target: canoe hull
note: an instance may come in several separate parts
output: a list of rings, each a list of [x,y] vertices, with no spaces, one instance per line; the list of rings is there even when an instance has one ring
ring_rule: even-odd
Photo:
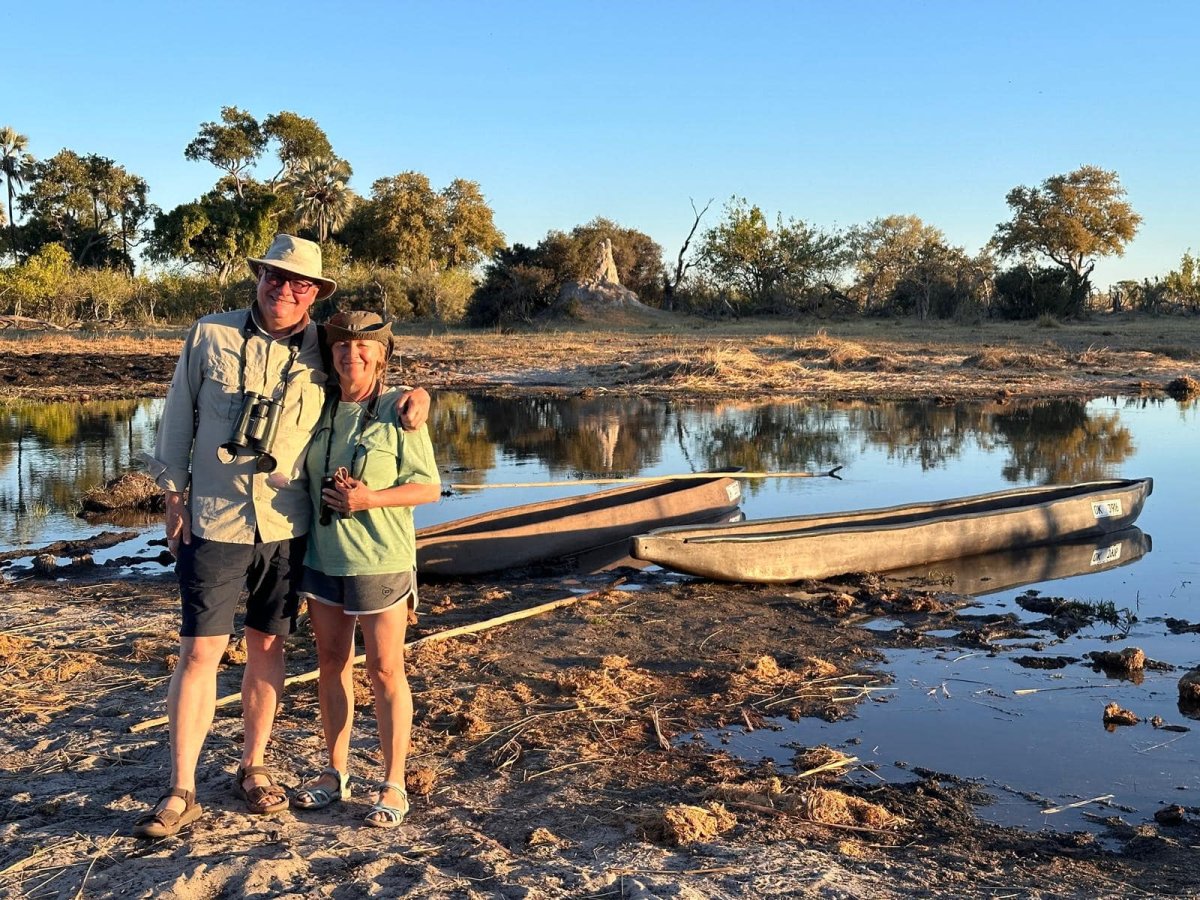
[[[663,528],[633,538],[630,555],[674,570],[719,580],[774,583],[823,578],[853,572],[879,572],[961,557],[1102,535],[1132,526],[1152,489],[1151,478],[1028,488],[927,503],[849,512],[751,521],[737,525],[702,528]]]
[[[631,536],[655,527],[712,520],[737,508],[741,500],[740,482],[713,472],[712,479],[663,480],[504,509],[421,529],[416,533],[418,573],[443,577],[462,577],[534,566],[616,543],[626,545]]]

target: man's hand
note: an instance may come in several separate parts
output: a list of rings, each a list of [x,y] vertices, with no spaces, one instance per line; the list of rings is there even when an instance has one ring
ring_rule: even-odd
[[[180,492],[167,491],[165,495],[166,499],[165,518],[165,531],[168,549],[173,556],[178,558],[178,551],[181,543],[190,545],[191,541],[190,513],[184,502],[184,495]]]
[[[397,401],[397,409],[403,429],[407,431],[413,431],[418,429],[427,422],[431,401],[430,394],[423,388],[419,387],[402,393]]]

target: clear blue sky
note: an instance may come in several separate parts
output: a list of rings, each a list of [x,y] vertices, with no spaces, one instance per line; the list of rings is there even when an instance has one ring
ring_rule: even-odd
[[[216,181],[215,169],[183,159],[183,148],[223,105],[239,105],[260,118],[283,109],[316,119],[356,172],[352,186],[365,195],[378,177],[416,169],[440,189],[458,176],[479,182],[508,241],[530,243],[602,215],[652,235],[672,259],[691,223],[690,199],[717,199],[704,223],[712,225],[729,196],[742,196],[768,213],[841,228],[893,213],[916,214],[974,253],[1008,215],[1006,191],[1089,163],[1116,171],[1144,225],[1125,257],[1098,265],[1095,284],[1168,272],[1189,247],[1200,252],[1200,4],[1192,2],[996,2],[953,0],[942,2],[591,0],[293,3],[45,1],[8,4],[0,122],[28,134],[32,153],[46,157],[64,147],[109,156],[149,182],[152,200],[165,209],[197,197]]]

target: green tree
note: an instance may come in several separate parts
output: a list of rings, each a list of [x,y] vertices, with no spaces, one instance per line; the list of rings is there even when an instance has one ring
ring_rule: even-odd
[[[30,186],[19,202],[26,217],[23,245],[28,252],[48,243],[60,243],[67,248],[77,265],[90,268],[111,266],[133,271],[131,249],[140,242],[142,230],[157,209],[149,202],[146,182],[106,157],[95,154],[83,156],[66,148],[49,159],[36,163],[32,169]]]
[[[1073,313],[1082,310],[1090,290],[1090,276],[1099,257],[1123,255],[1125,247],[1134,237],[1142,219],[1125,199],[1126,192],[1121,186],[1116,173],[1086,164],[1073,172],[1048,178],[1038,187],[1017,186],[1007,194],[1006,201],[1013,212],[1012,220],[998,225],[993,240],[1001,253],[1046,257],[1066,272]]]
[[[314,229],[319,242],[325,243],[331,233],[341,228],[347,221],[353,209],[356,197],[348,185],[353,170],[346,161],[333,156],[316,156],[298,159],[284,182],[300,225]]]
[[[413,270],[426,266],[434,257],[435,242],[443,226],[445,212],[443,200],[432,187],[427,176],[413,170],[377,180],[372,185],[371,198],[356,208],[343,231],[342,239],[349,247],[354,257],[386,265],[400,266]]]
[[[482,282],[472,297],[467,312],[468,323],[478,326],[492,326],[531,321],[537,314],[552,305],[562,285],[561,277],[546,263],[544,247],[532,248],[518,243],[510,247],[498,250],[484,270]]]
[[[702,235],[699,251],[701,268],[720,286],[728,290],[733,301],[744,305],[763,302],[777,283],[779,263],[775,239],[764,214],[758,206],[750,206],[745,199],[734,197],[726,205],[724,219]]]
[[[444,267],[448,269],[461,268],[472,269],[498,249],[504,245],[504,236],[494,225],[493,212],[487,203],[477,182],[456,178],[442,193],[444,203],[445,219],[440,240]]]
[[[599,217],[568,232],[552,231],[534,248],[519,245],[496,251],[484,271],[482,282],[472,298],[467,319],[477,326],[529,321],[554,305],[564,285],[590,277],[594,273],[600,243],[606,239],[611,240],[613,256],[622,284],[644,299],[660,297],[665,275],[661,247],[648,236],[637,230],[624,228],[610,220]]]
[[[214,190],[197,200],[156,216],[153,230],[147,243],[147,255],[152,261],[165,262],[177,259],[216,276],[219,285],[224,285],[232,273],[242,265],[246,257],[265,251],[275,230],[277,195],[264,186],[251,182],[243,186],[242,195],[231,196],[227,191]]]
[[[800,220],[784,220],[780,214],[773,229],[760,208],[749,204],[744,198],[733,197],[726,205],[724,219],[702,235],[699,251],[700,268],[718,288],[727,292],[730,300],[748,311],[780,311],[796,307],[815,284],[839,270],[844,264],[844,241],[840,235],[824,232]]]
[[[9,250],[15,261],[18,257],[18,246],[16,222],[13,205],[14,197],[18,189],[22,187],[34,164],[34,158],[27,152],[28,138],[9,126],[0,127],[0,170],[5,176],[7,196],[7,216],[9,236]]]
[[[1171,301],[1192,313],[1200,312],[1200,268],[1189,250],[1183,254],[1179,268],[1168,273],[1163,280],[1163,286]]]
[[[665,275],[661,246],[647,235],[635,229],[625,228],[608,218],[598,217],[583,225],[577,226],[567,233],[552,230],[538,246],[539,263],[552,271],[554,279],[559,285],[588,278],[594,274],[601,245],[604,240],[610,240],[613,258],[621,283],[644,300],[659,300]]]
[[[356,258],[415,271],[427,268],[431,264],[440,269],[472,267],[503,244],[503,236],[492,223],[492,214],[476,183],[459,179],[442,191],[434,191],[427,176],[414,170],[377,180],[372,186],[371,198],[354,209],[340,236]]]
[[[269,137],[255,118],[247,112],[233,106],[222,107],[221,122],[202,122],[198,136],[187,145],[184,152],[185,158],[192,161],[207,161],[228,175],[235,193],[239,198],[243,196],[243,186],[248,177],[248,171],[258,162],[264,151]]]
[[[73,318],[73,310],[66,291],[74,270],[70,254],[61,244],[49,243],[42,246],[21,264],[6,270],[0,296],[7,300],[6,305],[13,315],[34,315],[64,324]]]
[[[777,223],[776,235],[781,271],[780,282],[786,299],[791,303],[808,296],[812,301],[811,311],[815,312],[822,293],[813,290],[816,286],[833,278],[847,263],[848,255],[844,237],[839,234],[825,232],[800,220]]]
[[[1073,303],[1068,273],[1058,267],[1036,267],[1022,264],[1001,272],[995,278],[995,310],[1002,318],[1017,319],[1032,319],[1045,314],[1064,319],[1072,311]]]
[[[849,292],[866,314],[891,311],[897,288],[905,279],[915,276],[920,265],[925,261],[928,278],[935,260],[943,260],[951,253],[942,232],[913,215],[890,215],[851,229],[848,236],[856,278]]]
[[[267,183],[274,185],[288,179],[303,160],[322,158],[337,159],[325,133],[314,120],[288,111],[282,111],[264,118],[261,127],[261,133],[267,140],[276,142],[280,169]]]

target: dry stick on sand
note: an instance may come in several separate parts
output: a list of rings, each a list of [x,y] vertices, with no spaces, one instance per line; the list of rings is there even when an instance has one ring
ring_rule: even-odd
[[[407,643],[406,650],[411,650],[422,645],[481,631],[569,606],[584,600],[596,598],[624,583],[625,578],[620,578],[603,588],[575,596],[563,598],[482,621],[437,632]],[[128,729],[133,733],[144,731],[168,723],[168,717],[163,716],[133,724]],[[315,680],[319,675],[319,669],[286,678],[284,686]],[[218,699],[215,704],[220,707],[239,702],[243,695],[239,692]],[[353,661],[354,665],[365,662],[366,655],[361,653]]]
[[[1094,803],[1111,801],[1114,797],[1113,793],[1092,798],[1054,807],[1044,809],[1040,811],[1046,815],[1059,813],[1070,809],[1074,809]]]
[[[655,707],[651,707],[650,717],[658,745],[663,751],[670,751],[671,747],[670,742],[664,734],[662,729],[658,709]]]

